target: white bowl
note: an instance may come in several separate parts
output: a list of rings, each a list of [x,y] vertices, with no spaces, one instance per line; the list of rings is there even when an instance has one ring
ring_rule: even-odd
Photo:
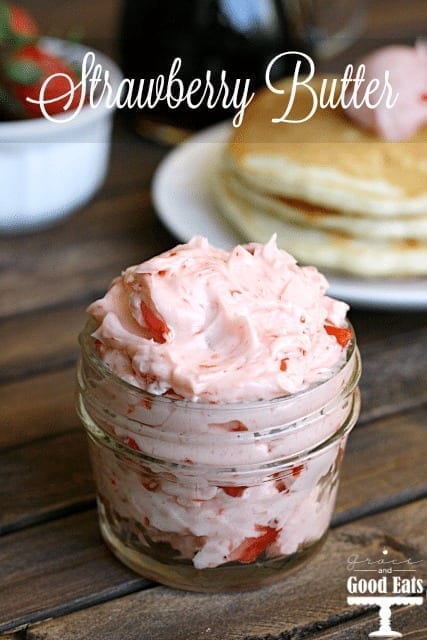
[[[13,233],[37,230],[50,225],[87,202],[103,183],[108,165],[114,108],[107,108],[104,98],[96,109],[87,104],[74,119],[59,124],[43,117],[18,121],[0,122],[0,233]],[[42,40],[42,46],[53,53],[59,54],[69,61],[80,65],[86,52],[94,51],[95,61],[111,74],[109,79],[115,96],[123,76],[114,62],[103,54],[86,46],[55,39],[47,38]]]

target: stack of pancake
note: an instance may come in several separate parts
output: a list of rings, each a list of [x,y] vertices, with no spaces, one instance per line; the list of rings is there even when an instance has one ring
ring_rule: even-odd
[[[362,129],[348,118],[342,108],[317,109],[312,118],[297,124],[271,122],[272,118],[281,118],[289,98],[290,80],[284,80],[281,86],[286,95],[277,95],[266,89],[262,90],[248,107],[241,127],[232,132],[214,179],[214,194],[219,210],[246,240],[265,242],[276,232],[279,246],[294,255],[300,263],[313,264],[322,269],[371,277],[402,277],[427,274],[427,126],[410,139],[402,142],[386,142],[374,134]],[[309,90],[299,87],[290,117],[297,120],[303,119],[311,110],[313,100]],[[311,85],[319,91],[321,80],[314,80]]]

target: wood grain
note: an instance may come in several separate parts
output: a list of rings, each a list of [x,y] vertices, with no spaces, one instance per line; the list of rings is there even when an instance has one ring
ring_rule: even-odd
[[[94,486],[89,461],[86,437],[82,429],[55,437],[40,439],[26,446],[12,448],[0,454],[0,535],[49,519],[53,519],[76,510],[95,506]]]
[[[175,591],[161,587],[137,593],[38,625],[27,630],[27,640],[85,640],[89,637],[93,640],[165,640],[171,638],[175,640],[240,640],[252,638],[266,640],[304,637],[304,632],[326,629],[340,623],[359,620],[364,610],[346,605],[347,558],[354,553],[374,559],[380,557],[384,547],[389,550],[389,558],[397,560],[418,559],[427,553],[427,541],[424,534],[427,523],[426,502],[411,504],[404,508],[371,517],[354,524],[343,526],[331,532],[324,547],[312,562],[288,579],[277,585],[249,592],[233,594],[198,594]]]
[[[382,416],[413,407],[427,401],[427,371],[425,355],[427,351],[427,327],[423,330],[399,334],[398,336],[387,336],[382,340],[368,345],[362,352],[363,370],[361,382],[363,405],[362,421],[376,419]]]
[[[0,447],[13,446],[21,443],[25,443],[48,435],[80,428],[80,424],[74,409],[75,373],[74,367],[34,376],[21,381],[8,384],[0,385],[1,426],[0,433]]]
[[[378,630],[379,626],[379,617],[377,612],[373,613],[368,613],[353,621],[346,623],[335,625],[325,632],[316,633],[316,631],[309,637],[313,640],[367,640],[370,632]],[[427,611],[426,607],[414,606],[406,607],[393,608],[392,613],[392,626],[393,630],[402,632],[405,640],[424,640],[427,636]],[[265,638],[259,636],[257,640],[288,640],[285,636]],[[293,640],[297,640],[298,636],[289,636],[289,640]]]
[[[117,561],[102,542],[99,536],[95,509],[48,523],[32,527],[0,538],[0,564],[2,571],[2,579],[0,585],[0,632],[7,631],[28,621],[42,619],[66,611],[68,607],[77,608],[112,598],[145,587],[148,583]]]

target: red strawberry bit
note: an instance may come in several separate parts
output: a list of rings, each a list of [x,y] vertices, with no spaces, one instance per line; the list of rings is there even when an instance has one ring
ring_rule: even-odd
[[[283,479],[279,479],[275,481],[275,487],[278,492],[282,492],[287,493],[289,492],[289,490],[286,484]]]
[[[425,93],[421,95],[421,100],[423,101],[427,101],[427,93]]]
[[[304,464],[300,464],[300,465],[293,466],[291,470],[292,476],[296,478],[297,477],[300,475],[304,468]]]
[[[247,488],[247,486],[220,486],[219,488],[223,490],[226,494],[232,497],[241,497],[244,492]]]
[[[343,347],[346,347],[350,341],[352,337],[352,331],[349,329],[332,325],[327,325],[327,323],[324,327],[328,335],[334,336],[339,345]]]
[[[170,332],[169,328],[162,318],[157,315],[144,301],[141,301],[140,307],[144,322],[151,333],[151,337],[158,343],[163,343],[166,341],[165,336]]]
[[[279,533],[279,531],[272,527],[266,526],[256,525],[256,529],[261,532],[261,535],[256,537],[247,537],[232,553],[231,560],[247,563],[255,561],[265,550],[268,546],[276,540]]]
[[[280,370],[283,372],[287,370],[287,364],[288,358],[283,358],[280,362]]]
[[[230,428],[229,429],[230,432],[239,432],[248,431],[248,429],[241,421],[237,420],[233,420],[228,423]]]
[[[152,408],[152,399],[148,397],[144,397],[141,403],[143,407],[147,410],[151,410]]]
[[[127,437],[125,443],[126,441],[126,445],[130,448],[137,451],[141,451],[141,450],[134,438],[130,437]]]

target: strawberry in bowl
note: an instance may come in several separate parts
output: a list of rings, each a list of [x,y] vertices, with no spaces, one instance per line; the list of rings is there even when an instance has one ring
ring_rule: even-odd
[[[80,76],[85,56],[90,52],[102,68],[108,71],[112,89],[117,92],[122,79],[121,72],[113,61],[102,53],[80,44],[59,39],[42,37],[33,20],[23,10],[0,0],[0,174],[2,178],[2,197],[0,201],[0,234],[31,232],[50,225],[79,208],[89,201],[103,183],[108,164],[114,108],[101,97],[95,106],[89,104],[82,92]]]
[[[22,8],[13,4],[4,2],[0,2],[0,48],[9,47],[16,47],[36,40],[39,36],[39,31],[38,27],[31,16]]]
[[[27,44],[9,53],[3,62],[2,77],[3,90],[8,94],[9,110],[17,117],[42,117],[42,112],[38,100],[45,82],[46,88],[44,99],[47,113],[52,115],[65,111],[76,109],[80,103],[81,97],[81,92],[78,75],[71,65],[57,56],[45,50],[36,44]],[[71,82],[75,87],[70,100],[69,96]]]

